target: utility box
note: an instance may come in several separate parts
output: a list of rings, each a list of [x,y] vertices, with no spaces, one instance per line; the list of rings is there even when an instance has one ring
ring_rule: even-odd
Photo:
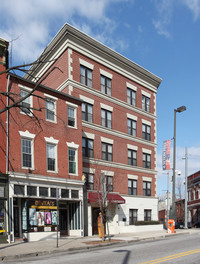
[[[168,225],[167,232],[170,233],[175,233],[175,221],[173,219],[169,219],[168,221]]]

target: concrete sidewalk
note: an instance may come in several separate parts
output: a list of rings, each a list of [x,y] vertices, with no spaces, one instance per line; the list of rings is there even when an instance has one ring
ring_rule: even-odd
[[[158,231],[153,231],[123,234],[116,235],[112,236],[110,242],[107,238],[103,243],[98,236],[78,238],[67,237],[65,238],[60,238],[58,241],[58,249],[57,246],[57,240],[48,240],[33,242],[28,242],[18,241],[14,243],[10,244],[0,244],[0,261],[7,260],[14,260],[27,257],[39,256],[44,255],[61,252],[70,252],[80,250],[88,250],[93,248],[104,247],[114,245],[120,245],[129,243],[142,241],[149,240],[163,239],[169,236],[174,236],[184,234],[193,234],[197,233],[200,234],[200,229],[182,229],[178,230],[177,229],[175,234],[167,234],[166,230]]]

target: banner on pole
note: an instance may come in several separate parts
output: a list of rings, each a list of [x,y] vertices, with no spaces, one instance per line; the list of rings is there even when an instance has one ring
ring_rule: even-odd
[[[170,153],[171,139],[169,140],[167,140],[163,142],[163,147],[162,158],[162,162],[163,170],[169,170],[170,168]]]

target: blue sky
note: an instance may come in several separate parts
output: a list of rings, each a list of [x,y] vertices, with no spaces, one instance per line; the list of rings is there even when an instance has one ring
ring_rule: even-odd
[[[0,37],[12,41],[10,45],[12,57],[12,65],[17,65],[34,61],[64,24],[69,23],[123,55],[163,79],[158,91],[157,98],[157,113],[158,117],[157,128],[158,154],[158,195],[165,194],[167,186],[167,178],[162,169],[162,145],[164,140],[173,138],[174,110],[184,104],[188,110],[177,115],[177,163],[176,167],[182,171],[182,178],[185,178],[185,163],[183,159],[186,146],[189,152],[188,169],[190,174],[200,170],[200,139],[199,135],[200,127],[199,117],[200,75],[200,0],[66,0],[8,0],[1,1],[0,12]],[[173,151],[171,146],[171,159]]]

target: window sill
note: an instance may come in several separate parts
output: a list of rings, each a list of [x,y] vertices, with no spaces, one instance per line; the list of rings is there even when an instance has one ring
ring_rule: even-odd
[[[46,119],[46,121],[52,123],[57,124],[57,120],[55,121],[48,119]]]
[[[77,176],[75,177],[80,176],[78,174],[68,173],[69,176]]]
[[[58,172],[59,171],[55,171],[47,170],[47,173],[50,173],[57,174]]]

